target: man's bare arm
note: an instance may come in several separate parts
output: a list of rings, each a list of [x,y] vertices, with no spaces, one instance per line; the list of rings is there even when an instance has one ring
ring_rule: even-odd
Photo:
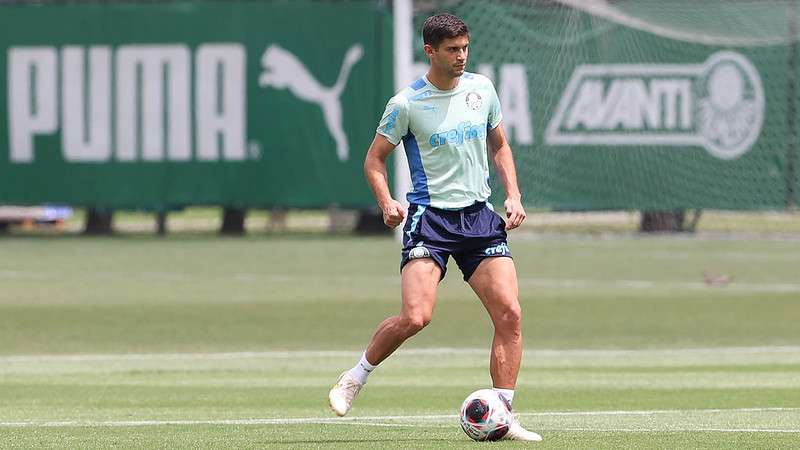
[[[512,152],[505,135],[504,129],[502,124],[489,131],[488,138],[489,150],[498,175],[504,187],[506,194],[506,199],[504,204],[508,220],[506,226],[508,230],[516,228],[522,224],[527,216],[521,203],[521,194],[518,186],[516,172]]]
[[[367,181],[383,214],[384,223],[390,228],[394,228],[402,222],[406,215],[406,211],[402,204],[392,197],[388,182],[388,177],[386,165],[386,160],[395,147],[386,137],[376,132],[375,137],[367,153],[364,164],[364,170]]]

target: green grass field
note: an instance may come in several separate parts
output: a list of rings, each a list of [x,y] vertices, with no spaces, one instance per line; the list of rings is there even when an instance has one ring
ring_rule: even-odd
[[[211,236],[178,235],[160,239],[148,235],[93,239],[66,236],[0,239],[0,447],[136,448],[328,448],[468,448],[525,446],[512,443],[471,443],[457,425],[456,410],[469,391],[490,385],[487,366],[491,326],[479,303],[460,278],[455,264],[442,284],[433,323],[375,371],[348,419],[335,419],[327,408],[327,391],[340,372],[354,363],[380,320],[399,309],[398,247],[391,239],[287,235],[224,239]],[[800,436],[800,241],[678,238],[539,239],[520,233],[510,241],[520,275],[526,353],[514,405],[524,425],[544,435],[540,448],[799,448]],[[715,286],[704,283],[703,271],[733,278],[727,286]]]

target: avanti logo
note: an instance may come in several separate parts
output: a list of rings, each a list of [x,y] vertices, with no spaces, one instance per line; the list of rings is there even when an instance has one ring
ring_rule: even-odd
[[[632,145],[655,146],[701,146],[711,154],[722,159],[735,159],[749,150],[760,134],[764,115],[764,95],[760,77],[753,65],[741,54],[728,51],[713,53],[703,64],[689,65],[639,65],[626,64],[577,66],[546,130],[545,139],[549,145]]]

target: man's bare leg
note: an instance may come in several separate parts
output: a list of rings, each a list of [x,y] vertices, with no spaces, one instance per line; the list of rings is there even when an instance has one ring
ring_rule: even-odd
[[[491,257],[483,260],[470,278],[469,283],[481,300],[489,314],[495,328],[490,361],[490,372],[494,387],[511,405],[521,362],[522,350],[521,311],[516,270],[512,259],[505,257]],[[525,441],[541,441],[542,437],[538,434],[524,429],[515,419],[503,439]]]
[[[436,298],[436,290],[441,277],[441,270],[434,260],[426,258],[409,261],[403,269],[401,277],[402,303],[400,314],[386,319],[379,325],[366,351],[366,359],[373,365],[377,365],[394,352],[404,341],[417,333],[429,323],[432,316]]]
[[[485,258],[469,279],[469,284],[481,300],[489,314],[494,326],[494,335],[490,363],[490,372],[495,388],[514,390],[520,366],[522,353],[521,310],[518,298],[519,294],[516,272],[513,259],[504,257]]]
[[[350,370],[343,373],[328,395],[331,407],[337,415],[343,416],[349,411],[353,400],[365,383],[370,371],[390,355],[406,340],[417,333],[430,322],[433,312],[438,284],[441,278],[441,270],[434,260],[427,258],[412,260],[404,266],[401,276],[402,304],[400,314],[386,319],[379,325],[359,363]]]

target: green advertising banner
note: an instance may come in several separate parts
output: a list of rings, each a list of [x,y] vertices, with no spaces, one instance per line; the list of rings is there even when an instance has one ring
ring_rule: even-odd
[[[484,73],[494,80],[503,107],[504,123],[513,148],[525,204],[532,206],[559,209],[676,209],[680,208],[781,209],[791,202],[792,188],[800,183],[790,160],[797,160],[796,132],[791,129],[796,114],[791,83],[798,78],[790,57],[798,38],[789,34],[796,11],[788,1],[764,7],[746,2],[708,1],[663,2],[632,0],[605,3],[564,0],[551,2],[469,1],[454,2],[450,11],[464,19],[471,31],[469,71]],[[414,19],[418,30],[426,16],[437,11],[421,10]],[[427,61],[417,40],[417,61]],[[495,197],[501,188],[494,179]]]
[[[374,1],[302,2],[193,2],[15,5],[0,6],[0,84],[6,97],[0,108],[0,203],[60,203],[108,208],[165,209],[193,204],[214,204],[243,207],[270,206],[303,207],[339,206],[356,208],[374,204],[362,174],[363,158],[391,88],[391,18]]]

